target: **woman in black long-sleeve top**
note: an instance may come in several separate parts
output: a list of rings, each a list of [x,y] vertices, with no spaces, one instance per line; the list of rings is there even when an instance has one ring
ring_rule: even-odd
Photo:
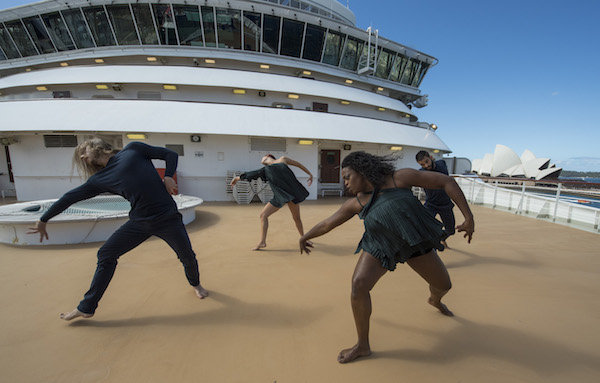
[[[123,196],[131,203],[130,220],[113,233],[99,250],[97,268],[89,290],[75,310],[60,315],[62,319],[69,320],[79,317],[89,318],[94,315],[98,303],[108,286],[116,268],[118,258],[154,235],[166,241],[177,254],[184,267],[186,277],[199,298],[204,298],[209,294],[200,284],[197,260],[179,212],[171,194],[177,194],[177,185],[173,178],[178,163],[178,155],[169,149],[151,146],[137,142],[130,143],[122,150],[117,152],[107,143],[99,139],[93,139],[81,143],[75,150],[73,160],[79,169],[81,174],[88,178],[84,184],[66,193],[45,212],[29,233],[40,233],[40,242],[49,237],[46,228],[47,222],[73,204],[106,192]],[[160,158],[166,162],[165,178],[163,183],[151,160]]]

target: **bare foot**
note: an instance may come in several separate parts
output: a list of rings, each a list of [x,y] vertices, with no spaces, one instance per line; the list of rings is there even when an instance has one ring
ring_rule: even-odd
[[[60,318],[69,321],[78,317],[86,318],[90,318],[94,315],[85,313],[82,312],[77,309],[74,310],[70,312],[60,314]]]
[[[198,286],[193,286],[195,293],[199,299],[203,299],[209,295],[209,292],[205,289],[199,284]]]
[[[260,242],[259,244],[252,249],[252,251],[257,251],[261,249],[266,247],[267,246],[265,242]]]
[[[431,297],[428,299],[428,303],[437,308],[442,314],[450,317],[454,316],[453,312],[452,312],[448,309],[446,305],[445,305],[439,301],[434,301]]]
[[[347,363],[352,361],[360,357],[367,356],[371,354],[370,348],[360,348],[357,344],[351,348],[342,350],[339,354],[337,359],[339,363]]]
[[[441,242],[445,249],[452,249],[446,244],[448,243],[444,240],[441,241]]]

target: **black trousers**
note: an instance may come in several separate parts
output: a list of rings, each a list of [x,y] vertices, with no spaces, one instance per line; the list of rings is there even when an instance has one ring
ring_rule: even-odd
[[[119,228],[104,244],[98,251],[98,261],[96,271],[89,290],[85,293],[84,298],[77,307],[79,311],[89,314],[94,314],[99,302],[107,288],[114,274],[120,256],[133,249],[153,235],[163,239],[176,253],[184,268],[185,274],[191,286],[199,285],[199,274],[196,256],[192,249],[191,245],[181,214],[177,212],[161,219],[153,221],[129,221]]]

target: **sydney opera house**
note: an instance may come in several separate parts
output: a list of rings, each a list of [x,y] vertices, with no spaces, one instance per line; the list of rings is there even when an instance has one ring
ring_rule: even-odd
[[[481,159],[476,159],[472,161],[472,171],[480,175],[494,177],[507,177],[526,178],[538,180],[558,178],[562,169],[550,164],[550,158],[537,158],[530,150],[525,150],[520,157],[511,149],[506,146],[498,144],[493,154],[487,154]]]

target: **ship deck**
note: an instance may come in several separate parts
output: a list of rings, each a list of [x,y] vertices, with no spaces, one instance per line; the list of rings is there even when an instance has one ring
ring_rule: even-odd
[[[476,233],[470,245],[459,234],[448,240],[452,249],[440,253],[450,272],[454,286],[445,301],[456,317],[446,318],[426,303],[428,292],[425,282],[406,265],[383,277],[372,292],[374,310],[371,322],[372,356],[347,365],[337,364],[337,352],[355,343],[355,332],[349,300],[350,280],[357,257],[353,253],[362,233],[362,224],[357,217],[327,235],[316,239],[314,252],[308,256],[298,254],[296,229],[286,208],[271,217],[267,251],[249,251],[258,240],[260,204],[206,203],[196,208],[197,219],[187,227],[199,261],[202,283],[212,293],[208,299],[198,300],[184,278],[181,266],[167,244],[153,238],[124,256],[94,318],[64,322],[58,318],[59,312],[73,309],[89,285],[94,269],[98,243],[76,245],[21,247],[0,244],[0,328],[0,369],[3,382],[28,382],[386,382],[596,382],[600,373],[600,304],[600,277],[600,235],[480,206],[472,206],[476,219]],[[303,203],[301,213],[307,229],[336,210],[343,198],[328,197]]]

